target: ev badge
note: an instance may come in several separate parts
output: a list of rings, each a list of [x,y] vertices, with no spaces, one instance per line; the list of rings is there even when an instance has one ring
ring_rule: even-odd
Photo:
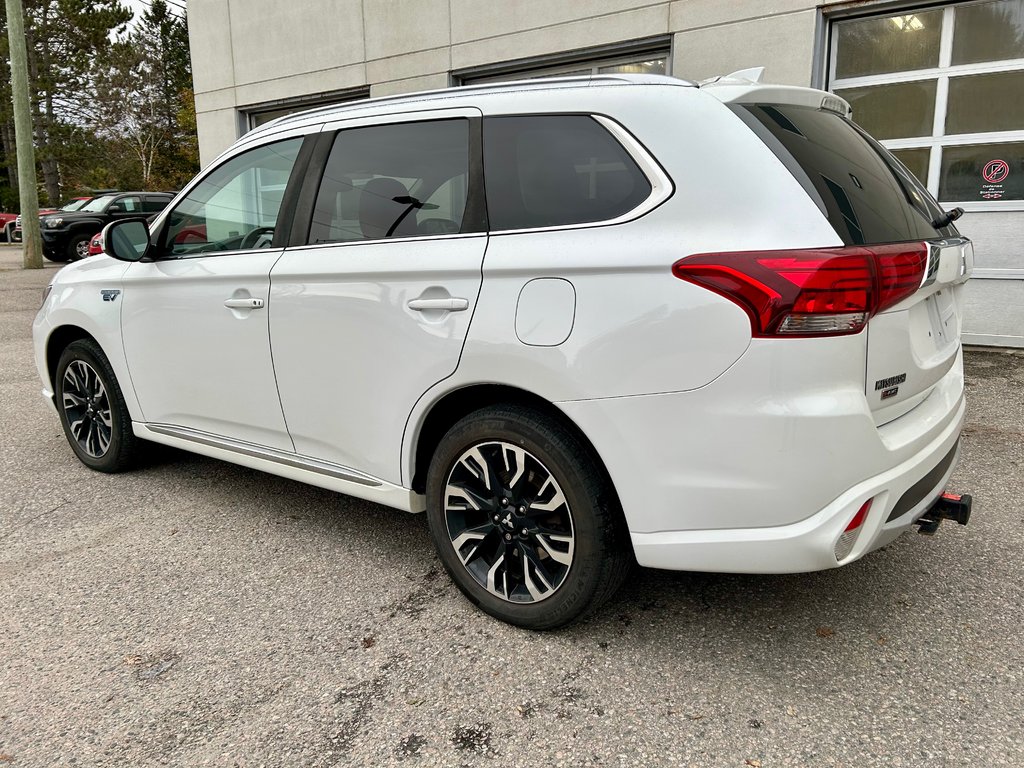
[[[101,292],[102,300],[105,302],[114,302],[119,295],[121,291],[114,289],[102,289]]]

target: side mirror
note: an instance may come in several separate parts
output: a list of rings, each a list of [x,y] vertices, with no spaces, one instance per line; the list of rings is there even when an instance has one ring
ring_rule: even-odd
[[[122,205],[115,203],[108,206],[107,211],[108,214],[119,213],[124,212],[124,209]]]
[[[150,240],[149,231],[144,219],[127,219],[106,225],[102,233],[103,253],[119,260],[130,262],[137,262],[145,258],[150,248]]]

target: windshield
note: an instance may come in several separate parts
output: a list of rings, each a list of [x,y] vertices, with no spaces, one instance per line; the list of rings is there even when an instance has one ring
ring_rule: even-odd
[[[80,199],[77,199],[70,201],[61,207],[60,210],[65,211],[74,211],[83,208],[90,200],[90,198],[84,198]]]
[[[93,198],[79,209],[84,212],[102,212],[106,207],[115,197],[111,195]]]

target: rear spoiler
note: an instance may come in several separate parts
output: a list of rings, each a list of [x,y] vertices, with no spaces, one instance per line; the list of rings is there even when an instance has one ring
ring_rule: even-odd
[[[804,106],[831,111],[847,118],[852,118],[852,108],[848,102],[832,93],[816,89],[795,86],[775,85],[763,85],[762,81],[765,71],[765,67],[755,67],[708,79],[700,82],[698,86],[724,103],[731,104],[771,103]]]

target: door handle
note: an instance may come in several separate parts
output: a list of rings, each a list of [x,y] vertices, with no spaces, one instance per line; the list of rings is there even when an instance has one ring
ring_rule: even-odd
[[[469,300],[462,298],[419,298],[408,301],[407,308],[417,311],[463,311],[468,309],[469,305]]]
[[[260,309],[264,307],[264,299],[251,297],[245,298],[232,298],[225,301],[224,306],[231,309]]]

